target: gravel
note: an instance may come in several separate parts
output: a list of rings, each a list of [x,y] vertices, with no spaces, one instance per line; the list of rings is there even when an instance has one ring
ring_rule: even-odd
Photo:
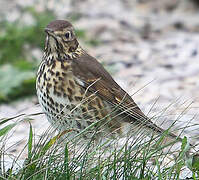
[[[199,57],[199,15],[197,12],[197,7],[191,1],[179,0],[161,0],[161,4],[158,0],[148,1],[116,0],[102,0],[97,2],[93,0],[73,1],[71,0],[58,3],[54,0],[48,1],[44,0],[40,1],[33,0],[29,1],[9,1],[5,4],[4,0],[0,0],[0,7],[1,17],[13,22],[19,16],[23,17],[24,22],[34,22],[28,14],[22,14],[19,7],[33,6],[39,11],[46,9],[53,10],[59,19],[69,19],[74,15],[79,15],[78,20],[73,24],[77,28],[84,29],[89,36],[101,42],[99,46],[93,47],[81,42],[82,46],[92,55],[105,64],[108,69],[113,70],[113,77],[129,94],[133,95],[134,100],[139,104],[141,108],[146,114],[150,111],[149,116],[154,116],[165,110],[165,115],[169,118],[158,118],[157,124],[161,124],[165,122],[162,126],[166,128],[186,109],[185,114],[176,125],[176,127],[181,127],[186,125],[193,116],[195,116],[191,123],[198,124],[199,118],[197,114],[199,102],[198,92],[199,88],[199,65],[198,61]],[[8,117],[23,113],[27,114],[41,112],[40,108],[36,103],[35,96],[34,98],[0,106],[0,117]],[[32,122],[35,132],[42,131],[49,126],[44,115],[35,117]],[[27,138],[29,124],[23,121],[16,131],[15,142],[19,142],[22,137]],[[184,134],[191,138],[191,142],[196,142],[199,134],[198,126],[196,125],[187,129]],[[35,50],[32,54],[36,54],[39,59],[42,55]],[[25,141],[15,150],[17,154]]]

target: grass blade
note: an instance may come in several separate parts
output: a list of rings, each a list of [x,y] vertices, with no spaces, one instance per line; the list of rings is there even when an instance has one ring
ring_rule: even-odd
[[[33,135],[32,126],[30,122],[30,129],[29,133],[28,146],[28,159],[30,159],[32,155],[32,147],[33,139]]]
[[[11,124],[10,124],[1,129],[0,130],[0,137],[5,135],[17,124],[15,123]]]

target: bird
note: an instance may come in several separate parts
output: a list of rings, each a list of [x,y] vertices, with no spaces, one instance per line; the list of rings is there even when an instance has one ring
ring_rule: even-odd
[[[54,20],[48,24],[44,30],[46,34],[45,46],[43,56],[37,72],[36,84],[36,88],[38,99],[43,111],[46,115],[48,120],[58,131],[62,132],[68,130],[72,133],[72,136],[88,129],[87,135],[86,133],[85,138],[89,138],[94,131],[98,132],[95,136],[104,137],[106,135],[118,134],[119,135],[125,133],[125,127],[136,126],[146,129],[158,134],[162,134],[166,131],[158,126],[149,118],[145,115],[127,92],[121,88],[97,59],[88,54],[80,45],[75,34],[75,30],[72,24],[66,20]],[[168,136],[175,139],[178,137],[169,131]]]

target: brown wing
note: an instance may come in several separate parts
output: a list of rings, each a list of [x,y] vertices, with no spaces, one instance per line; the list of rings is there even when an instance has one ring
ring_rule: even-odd
[[[94,58],[85,53],[82,53],[81,58],[75,59],[74,58],[72,65],[73,73],[81,80],[85,83],[85,88],[89,88],[90,91],[97,92],[98,95],[104,100],[115,105],[119,105],[119,106],[124,108],[124,110],[129,109],[128,114],[130,111],[131,117],[132,115],[132,120],[146,120],[146,117],[137,105],[129,95],[115,82],[111,76],[98,61]]]
[[[147,117],[144,114],[137,105],[131,97],[115,82],[111,76],[97,60],[85,52],[77,59],[73,59],[72,66],[73,72],[76,76],[77,77],[84,82],[84,87],[89,89],[88,90],[92,92],[96,92],[102,99],[114,105],[118,105],[121,109],[121,111],[125,111],[125,114],[131,118],[126,118],[132,122],[136,122],[151,129],[152,129],[157,132],[160,133],[164,132],[164,130],[156,125]],[[169,137],[176,138],[176,135],[169,133]]]

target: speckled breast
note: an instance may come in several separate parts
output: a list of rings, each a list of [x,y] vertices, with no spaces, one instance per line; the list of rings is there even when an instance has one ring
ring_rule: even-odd
[[[57,61],[47,62],[43,61],[40,66],[38,71],[37,78],[36,88],[39,102],[48,119],[59,131],[63,131],[70,128],[74,129],[78,132],[80,130],[85,128],[97,119],[101,119],[106,115],[102,108],[104,104],[101,99],[93,94],[85,94],[86,90],[82,87],[83,83],[73,75],[70,63],[66,61]]]

